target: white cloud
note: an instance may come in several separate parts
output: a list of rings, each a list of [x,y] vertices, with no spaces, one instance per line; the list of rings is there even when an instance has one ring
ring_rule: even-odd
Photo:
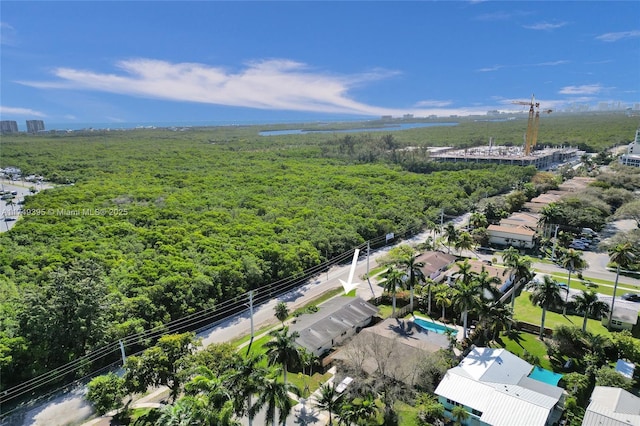
[[[541,22],[531,25],[523,25],[524,28],[534,30],[551,31],[565,26],[569,23],[565,22],[553,23],[545,22]]]
[[[475,71],[480,72],[489,72],[496,71],[505,67],[501,65],[494,65],[496,66],[481,68]]]
[[[15,42],[15,36],[16,32],[14,28],[9,24],[5,22],[0,22],[0,45],[14,46]]]
[[[39,111],[27,108],[18,107],[0,106],[0,115],[5,116],[3,115],[14,116],[27,116],[42,117],[46,117],[47,115]]]
[[[453,102],[449,100],[443,100],[445,101],[437,100],[425,100],[417,102],[414,106],[417,107],[445,107],[451,105]]]
[[[305,64],[285,59],[275,59],[251,62],[238,71],[232,71],[219,67],[195,63],[173,63],[157,60],[141,58],[117,62],[120,73],[109,74],[70,68],[57,68],[52,73],[60,79],[56,81],[21,81],[24,85],[41,88],[93,90],[132,96],[188,102],[266,109],[374,115],[383,115],[400,113],[396,110],[363,104],[348,97],[348,89],[364,83],[389,77],[398,73],[386,70],[375,70],[357,75],[339,76],[313,71]]]
[[[634,30],[632,31],[616,32],[602,34],[594,38],[606,42],[614,42],[623,39],[640,37],[640,30]]]
[[[567,86],[562,88],[558,93],[565,95],[594,95],[600,93],[604,88],[599,84],[590,84],[592,85],[571,86]]]

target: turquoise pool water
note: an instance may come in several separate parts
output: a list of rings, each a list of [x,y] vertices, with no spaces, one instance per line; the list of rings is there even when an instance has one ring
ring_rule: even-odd
[[[414,323],[422,328],[427,330],[432,331],[438,334],[445,334],[447,330],[451,331],[453,335],[456,335],[458,330],[439,324],[426,320],[419,318],[415,318]]]
[[[540,367],[536,366],[529,375],[530,378],[549,384],[553,386],[557,386],[558,382],[564,376],[561,374],[555,373]]]

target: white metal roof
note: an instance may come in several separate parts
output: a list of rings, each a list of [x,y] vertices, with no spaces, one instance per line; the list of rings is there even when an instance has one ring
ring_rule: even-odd
[[[534,366],[503,349],[481,348],[474,348],[462,361],[458,366],[449,370],[434,392],[438,395],[481,412],[480,419],[484,422],[495,426],[534,425],[545,425],[563,393],[562,389],[526,377]]]

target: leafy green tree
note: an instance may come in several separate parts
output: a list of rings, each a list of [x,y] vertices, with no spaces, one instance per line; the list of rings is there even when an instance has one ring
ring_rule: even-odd
[[[513,310],[508,306],[503,304],[495,300],[481,304],[479,310],[480,324],[485,334],[485,338],[493,340],[496,340],[500,332],[506,328],[510,328],[514,321],[513,318]]]
[[[289,315],[289,310],[285,302],[278,302],[274,308],[276,318],[282,323],[282,327],[284,327],[284,322],[287,318]]]
[[[630,243],[622,243],[624,244],[619,244],[612,248],[608,251],[610,260],[611,262],[616,264],[616,279],[615,279],[613,296],[610,308],[608,322],[608,328],[611,329],[612,317],[614,312],[615,300],[617,293],[617,289],[620,272],[621,269],[626,269],[634,262],[635,258],[634,250]]]
[[[544,328],[546,312],[553,306],[562,303],[562,298],[560,294],[560,288],[555,280],[550,275],[545,275],[543,281],[540,283],[537,282],[533,284],[533,293],[530,294],[529,298],[533,305],[541,307],[542,311],[540,331],[539,338],[544,339]]]
[[[405,272],[397,269],[392,266],[391,265],[383,275],[385,279],[383,282],[384,290],[392,295],[392,315],[396,316],[395,315],[396,307],[396,293],[398,288],[403,288],[406,280],[406,276]]]
[[[581,271],[587,267],[587,263],[583,258],[581,253],[572,249],[569,249],[563,253],[561,257],[560,262],[563,268],[567,269],[568,273],[567,291],[565,297],[565,301],[563,308],[563,315],[566,314],[566,309],[568,302],[568,298],[571,280],[571,274],[577,271]]]
[[[186,358],[194,352],[199,344],[199,340],[195,338],[195,333],[188,333],[161,336],[156,345],[146,350],[139,356],[129,356],[125,364],[125,373],[124,378],[128,392],[140,393],[145,391],[150,386],[167,386],[171,391],[171,397],[175,401],[180,391],[183,381],[183,374],[186,364]]]
[[[287,384],[287,374],[288,368],[294,365],[298,365],[300,361],[300,350],[295,342],[299,335],[296,331],[289,333],[289,328],[286,326],[280,330],[272,330],[269,334],[273,339],[264,344],[269,365],[281,364],[283,371],[284,384]]]
[[[619,388],[631,391],[633,387],[633,381],[625,377],[619,373],[614,369],[607,366],[602,366],[596,373],[596,386],[606,386]]]
[[[74,260],[68,268],[61,267],[49,273],[41,288],[27,290],[22,304],[18,309],[17,318],[22,334],[27,341],[30,349],[28,355],[32,358],[35,368],[47,367],[51,369],[82,356],[105,341],[105,332],[109,302],[107,295],[107,286],[104,281],[102,267],[93,260]]]
[[[342,394],[336,391],[335,385],[327,383],[320,387],[319,391],[319,395],[316,399],[315,406],[321,410],[329,412],[329,425],[333,424],[332,423],[332,414],[338,412],[338,411],[342,404]]]
[[[609,305],[599,300],[596,291],[590,291],[582,290],[580,294],[574,297],[577,312],[583,312],[584,315],[583,320],[582,331],[586,333],[587,320],[590,315],[596,318],[598,318],[605,314],[609,311]]]
[[[121,408],[123,405],[123,399],[127,393],[124,384],[124,379],[113,373],[108,374],[96,377],[90,381],[88,385],[87,400],[91,403],[98,414],[103,415],[109,411]]]

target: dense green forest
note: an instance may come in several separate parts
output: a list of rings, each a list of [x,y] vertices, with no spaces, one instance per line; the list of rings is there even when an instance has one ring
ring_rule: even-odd
[[[214,308],[250,289],[267,289],[273,283],[291,276],[302,276],[311,268],[391,231],[401,236],[419,230],[429,221],[438,221],[442,210],[449,216],[467,212],[480,198],[505,192],[534,176],[535,169],[503,166],[463,168],[461,164],[430,163],[425,146],[478,144],[503,134],[521,141],[523,121],[496,123],[461,120],[459,127],[435,127],[386,133],[288,135],[259,137],[260,126],[190,129],[182,132],[163,129],[80,133],[30,136],[2,136],[0,166],[19,166],[25,175],[38,174],[60,185],[26,198],[22,217],[11,231],[0,235],[0,367],[4,389],[79,358],[107,344],[204,309]],[[608,121],[599,116],[565,121],[545,120],[546,131],[540,130],[541,140],[557,135],[559,143],[582,144],[596,150],[630,140],[638,120],[612,115]]]

